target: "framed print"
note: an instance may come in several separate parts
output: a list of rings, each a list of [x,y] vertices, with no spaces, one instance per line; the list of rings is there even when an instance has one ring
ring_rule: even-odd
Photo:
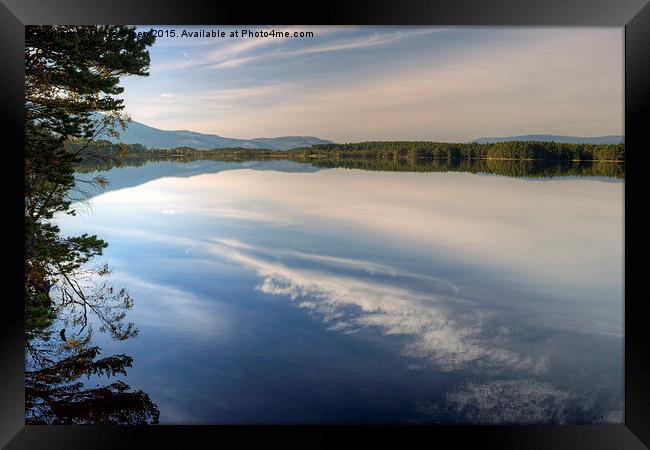
[[[650,445],[647,343],[642,273],[647,252],[644,225],[645,112],[649,109],[650,7],[644,2],[394,2],[328,3],[309,12],[276,5],[262,7],[202,2],[24,2],[2,0],[3,118],[10,141],[6,165],[8,234],[7,281],[18,292],[7,297],[3,326],[0,443],[8,448],[133,448],[145,445],[184,446],[198,438],[310,442],[335,445],[348,434],[379,442],[450,439],[459,444],[492,448],[643,449]]]

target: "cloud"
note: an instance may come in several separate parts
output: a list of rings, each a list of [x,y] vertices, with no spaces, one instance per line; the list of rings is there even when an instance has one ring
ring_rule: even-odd
[[[355,50],[381,46],[414,36],[442,31],[445,28],[429,28],[424,30],[420,29],[411,31],[399,31],[387,33],[375,33],[369,36],[358,38],[334,41],[330,43],[312,46],[307,46],[292,50],[279,50],[259,54],[255,56],[239,57],[225,60],[211,67],[216,68],[234,68],[254,61],[265,60],[289,59],[305,55],[314,55],[345,50]]]
[[[232,88],[214,89],[197,92],[190,92],[182,94],[172,93],[164,93],[157,97],[145,97],[135,105],[131,104],[129,108],[129,114],[138,120],[153,124],[150,120],[163,116],[176,117],[192,117],[198,110],[210,114],[224,114],[233,108],[242,108],[245,104],[249,107],[257,107],[274,103],[291,94],[295,87],[287,83],[273,82]],[[194,131],[201,131],[196,122],[183,125],[176,120],[168,129],[188,129]],[[245,136],[230,136],[229,137],[245,137]],[[215,134],[224,135],[220,132]]]
[[[229,90],[263,85],[269,88],[256,91],[250,102],[220,97],[217,89],[195,88],[187,102],[176,102],[175,109],[157,109],[155,102],[144,99],[127,101],[127,106],[136,120],[151,120],[166,115],[169,128],[185,128],[235,137],[293,135],[316,135],[342,142],[375,139],[422,139],[463,141],[483,136],[543,133],[591,136],[623,133],[623,85],[622,30],[540,29],[512,31],[509,40],[487,39],[492,35],[486,31],[466,31],[465,36],[450,28],[465,45],[454,46],[432,37],[429,46],[417,39],[419,47],[406,45],[407,39],[424,36],[424,32],[441,31],[400,29],[346,38],[291,41],[256,39],[225,46],[193,60],[180,59],[172,62],[193,71],[182,76],[193,78],[197,69],[213,70],[213,74],[202,79],[203,87],[213,83],[231,83]],[[324,54],[341,53],[340,64],[325,64]],[[345,51],[359,51],[358,63],[354,58],[343,59]],[[301,66],[295,62],[302,56],[310,56],[314,61]],[[396,52],[393,47],[399,43],[404,51]],[[363,50],[377,49],[372,57]],[[477,38],[482,32],[486,36],[485,43]],[[248,66],[263,61],[253,69]]]
[[[232,38],[228,37],[216,39],[163,39],[164,47],[170,48],[178,47],[183,48],[186,42],[192,43],[188,45],[194,48],[194,57],[190,57],[186,51],[180,51],[186,59],[168,59],[162,62],[152,61],[152,70],[156,73],[189,69],[228,67],[234,67],[249,61],[241,61],[250,58],[251,61],[259,57],[253,55],[246,58],[240,56],[271,47],[276,47],[296,38],[284,36],[280,37],[246,37]],[[353,31],[356,27],[340,27],[334,26],[326,27],[270,26],[255,27],[254,31],[259,30],[298,33],[306,31],[311,31],[321,38],[331,34]],[[223,31],[229,36],[230,32],[235,30],[239,31],[243,28],[224,27]]]
[[[383,35],[378,33],[367,37],[328,44],[304,48],[296,51],[289,54],[289,56],[293,56],[307,54],[328,52],[352,49],[359,49],[366,48],[393,42],[403,37],[405,33],[398,32],[394,32],[389,34]]]
[[[200,101],[214,100],[217,101],[240,100],[244,98],[258,98],[270,95],[276,96],[281,95],[291,86],[285,83],[266,83],[264,84],[240,87],[242,88],[216,90],[194,95],[193,98]]]
[[[600,52],[586,51],[584,39],[542,39],[535,43],[509,44],[499,49],[465,49],[447,61],[436,60],[433,64],[423,63],[422,68],[392,68],[368,78],[362,78],[339,85],[307,90],[304,94],[272,109],[253,112],[255,120],[260,123],[276,122],[273,117],[294,117],[301,122],[300,129],[319,130],[321,135],[339,141],[354,141],[372,139],[435,139],[462,141],[485,135],[525,134],[529,132],[583,135],[616,134],[623,132],[622,111],[622,60],[613,60],[618,53],[613,47],[609,54],[603,52],[603,58],[610,61],[604,70],[595,59]],[[355,124],[352,129],[344,124]]]
[[[242,57],[238,58],[233,58],[216,64],[211,67],[218,68],[223,68],[238,67],[249,62],[259,59],[259,57]]]
[[[351,50],[362,49],[379,46],[392,43],[401,39],[421,34],[423,31],[403,32],[398,31],[384,34],[376,33],[370,36],[352,39],[336,41],[331,43],[320,45],[308,46],[293,50],[274,51],[247,57],[238,57],[225,60],[211,67],[220,68],[238,67],[244,64],[258,60],[269,59],[291,58],[306,55],[316,54],[346,50]],[[429,33],[439,31],[439,29],[423,30]],[[254,45],[249,47],[256,48]]]

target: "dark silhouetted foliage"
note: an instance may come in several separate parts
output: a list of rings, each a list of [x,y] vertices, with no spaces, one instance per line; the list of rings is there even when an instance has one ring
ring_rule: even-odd
[[[158,423],[158,410],[148,396],[140,391],[133,392],[124,382],[118,381],[106,386],[87,389],[77,379],[83,375],[126,375],[125,368],[131,366],[131,358],[123,354],[97,360],[98,347],[88,347],[92,333],[90,315],[99,322],[100,330],[108,332],[115,339],[126,339],[138,333],[133,323],[124,323],[126,312],[133,303],[126,290],[114,290],[101,279],[111,273],[107,266],[91,267],[88,263],[106,249],[107,243],[94,235],[63,236],[54,220],[57,214],[75,215],[70,193],[76,184],[74,167],[92,139],[104,133],[114,134],[114,129],[128,119],[120,114],[124,101],[116,96],[124,90],[119,85],[120,77],[130,75],[146,76],[150,58],[147,49],[155,40],[151,33],[137,34],[134,27],[120,26],[27,26],[25,33],[25,337],[30,369],[25,375],[27,423]],[[74,336],[66,339],[65,329],[59,331],[64,347],[47,345],[57,321],[75,329]],[[69,142],[81,144],[72,151],[65,144]],[[102,184],[101,178],[93,183]]]
[[[108,385],[86,388],[83,382],[79,381],[82,377],[114,377],[118,375],[126,375],[126,369],[132,365],[132,358],[123,354],[97,359],[100,352],[98,347],[88,347],[73,352],[73,354],[55,363],[34,371],[27,371],[25,376],[26,424],[96,424],[129,425],[158,424],[159,410],[146,393],[139,391],[132,391],[129,386],[122,381],[116,381]]]

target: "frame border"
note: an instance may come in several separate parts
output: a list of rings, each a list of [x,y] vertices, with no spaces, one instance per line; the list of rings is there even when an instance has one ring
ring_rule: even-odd
[[[294,431],[304,432],[310,443],[339,445],[341,436],[353,430],[366,440],[386,443],[388,439],[401,445],[418,439],[454,441],[454,445],[473,444],[492,448],[641,449],[650,447],[650,355],[646,321],[641,309],[645,298],[638,295],[644,287],[641,271],[649,250],[647,235],[641,215],[647,201],[640,192],[644,180],[640,167],[648,163],[649,153],[644,119],[650,111],[650,7],[647,0],[538,0],[525,2],[514,0],[443,0],[359,1],[347,3],[337,0],[315,5],[307,12],[296,5],[261,4],[254,7],[241,3],[217,3],[206,0],[147,0],[136,3],[124,0],[106,2],[77,0],[54,0],[41,4],[36,0],[0,0],[0,42],[2,66],[0,70],[0,116],[5,138],[10,140],[5,157],[9,159],[2,185],[15,194],[6,203],[10,217],[20,217],[24,208],[22,195],[24,159],[13,149],[23,147],[24,57],[24,26],[28,24],[206,24],[271,24],[342,25],[482,25],[559,26],[625,26],[625,141],[626,145],[625,214],[625,425],[445,426],[304,426],[290,427],[252,426],[166,426],[144,427],[68,426],[24,426],[24,375],[23,246],[17,239],[8,239],[15,247],[8,252],[7,277],[12,287],[0,315],[0,445],[10,449],[35,448],[133,448],[142,446],[181,447],[199,437],[222,443],[224,438],[234,438],[243,443],[255,434],[274,443],[299,442]],[[21,236],[23,224],[17,221],[7,230]]]

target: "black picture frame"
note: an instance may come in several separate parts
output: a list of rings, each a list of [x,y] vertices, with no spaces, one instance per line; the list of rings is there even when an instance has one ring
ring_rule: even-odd
[[[457,448],[468,444],[486,448],[643,449],[650,445],[650,355],[644,305],[647,301],[644,286],[649,241],[643,216],[648,202],[642,191],[645,183],[642,167],[647,166],[650,149],[645,119],[650,108],[650,6],[647,0],[450,0],[424,1],[420,0],[327,2],[296,4],[225,2],[202,0],[149,0],[136,3],[132,0],[91,1],[87,0],[0,0],[0,88],[2,92],[0,108],[4,145],[3,191],[12,194],[5,196],[7,242],[13,245],[5,253],[5,282],[11,287],[4,296],[0,319],[0,444],[9,450],[27,448],[102,448],[161,447],[187,448],[197,446],[200,438],[215,445],[224,444],[226,438],[236,438],[240,445],[253,438],[264,438],[265,445],[294,443],[303,446],[340,445],[342,433],[359,434],[365,443],[394,441],[404,448],[419,439],[426,445],[438,445],[443,439]],[[625,421],[624,425],[492,426],[391,426],[373,427],[165,426],[143,427],[69,426],[26,426],[24,422],[24,373],[23,244],[18,238],[23,224],[16,219],[23,209],[23,174],[24,26],[34,24],[277,24],[458,25],[587,26],[625,26],[625,271]]]

